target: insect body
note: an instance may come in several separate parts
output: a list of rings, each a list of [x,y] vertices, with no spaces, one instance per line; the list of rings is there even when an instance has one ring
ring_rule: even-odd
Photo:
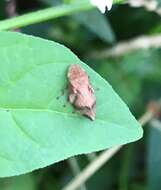
[[[69,101],[76,109],[80,111],[81,114],[86,116],[92,120],[96,119],[95,118],[95,109],[96,99],[94,95],[94,91],[89,81],[88,75],[86,73],[80,66],[76,64],[73,64],[69,66],[69,67],[67,76],[69,81]]]

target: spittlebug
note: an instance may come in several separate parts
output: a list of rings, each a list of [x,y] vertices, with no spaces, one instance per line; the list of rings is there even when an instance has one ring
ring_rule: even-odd
[[[73,64],[69,66],[67,75],[69,82],[68,89],[69,87],[69,97],[68,95],[69,101],[81,114],[86,116],[92,120],[96,119],[95,118],[95,109],[96,99],[94,93],[94,91],[90,83],[89,78],[87,74],[84,69],[82,69],[80,65],[76,64]]]

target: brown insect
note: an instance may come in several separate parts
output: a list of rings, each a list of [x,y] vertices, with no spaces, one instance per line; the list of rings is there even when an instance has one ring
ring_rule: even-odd
[[[80,111],[81,114],[86,116],[92,120],[96,119],[95,118],[95,109],[96,99],[94,93],[94,91],[89,81],[89,78],[87,74],[80,66],[76,64],[73,64],[69,66],[69,67],[67,76],[69,81],[69,101],[76,109]]]

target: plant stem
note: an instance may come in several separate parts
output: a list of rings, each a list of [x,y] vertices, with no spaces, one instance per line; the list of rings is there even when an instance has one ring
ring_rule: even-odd
[[[87,3],[77,3],[69,4],[65,5],[65,4],[58,6],[50,8],[48,8],[38,11],[30,13],[20,16],[15,17],[10,19],[5,19],[7,20],[0,21],[0,30],[6,30],[13,29],[26,26],[33,24],[38,23],[52,19],[68,15],[82,11],[86,11],[92,9],[93,7],[91,4],[86,2]]]
[[[73,158],[68,159],[68,162],[73,172],[74,176],[76,176],[80,174],[81,170],[79,166],[79,164],[76,158],[75,157],[71,157]],[[80,186],[79,190],[86,190],[86,187],[84,183]]]
[[[33,24],[39,23],[45,21],[56,18],[69,15],[82,11],[86,11],[92,9],[93,7],[89,1],[80,1],[80,3],[77,3],[65,4],[54,7],[48,8],[30,13],[29,13],[19,16],[1,21],[0,22],[0,31],[5,30],[10,30],[26,26]],[[114,3],[119,3],[125,0],[114,0]]]
[[[119,190],[128,190],[129,178],[129,170],[132,157],[132,153],[134,146],[133,148],[133,143],[131,146],[131,144],[127,146],[126,145],[123,151],[123,157],[121,161],[121,167],[119,177]]]

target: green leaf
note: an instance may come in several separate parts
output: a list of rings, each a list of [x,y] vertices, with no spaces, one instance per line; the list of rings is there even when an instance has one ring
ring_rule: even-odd
[[[132,115],[127,107],[118,96],[107,82],[91,69],[77,58],[71,51],[60,44],[34,37],[12,32],[1,32],[0,35],[0,128],[0,177],[12,176],[22,174],[54,163],[65,159],[74,155],[83,154],[101,150],[117,145],[125,144],[136,140],[142,137],[142,129],[139,124]],[[62,91],[66,87],[67,83],[66,72],[69,65],[74,63],[80,65],[86,70],[90,77],[94,89],[100,88],[95,91],[97,101],[96,110],[96,118],[93,122],[77,113],[73,113],[73,109],[67,100],[67,90],[63,96]]]
[[[103,14],[98,10],[94,9],[96,10],[93,10],[86,12],[79,13],[73,16],[78,22],[86,27],[91,31],[96,34],[99,38],[106,42],[111,43],[115,42],[115,36],[113,31],[110,25],[110,24]]]

